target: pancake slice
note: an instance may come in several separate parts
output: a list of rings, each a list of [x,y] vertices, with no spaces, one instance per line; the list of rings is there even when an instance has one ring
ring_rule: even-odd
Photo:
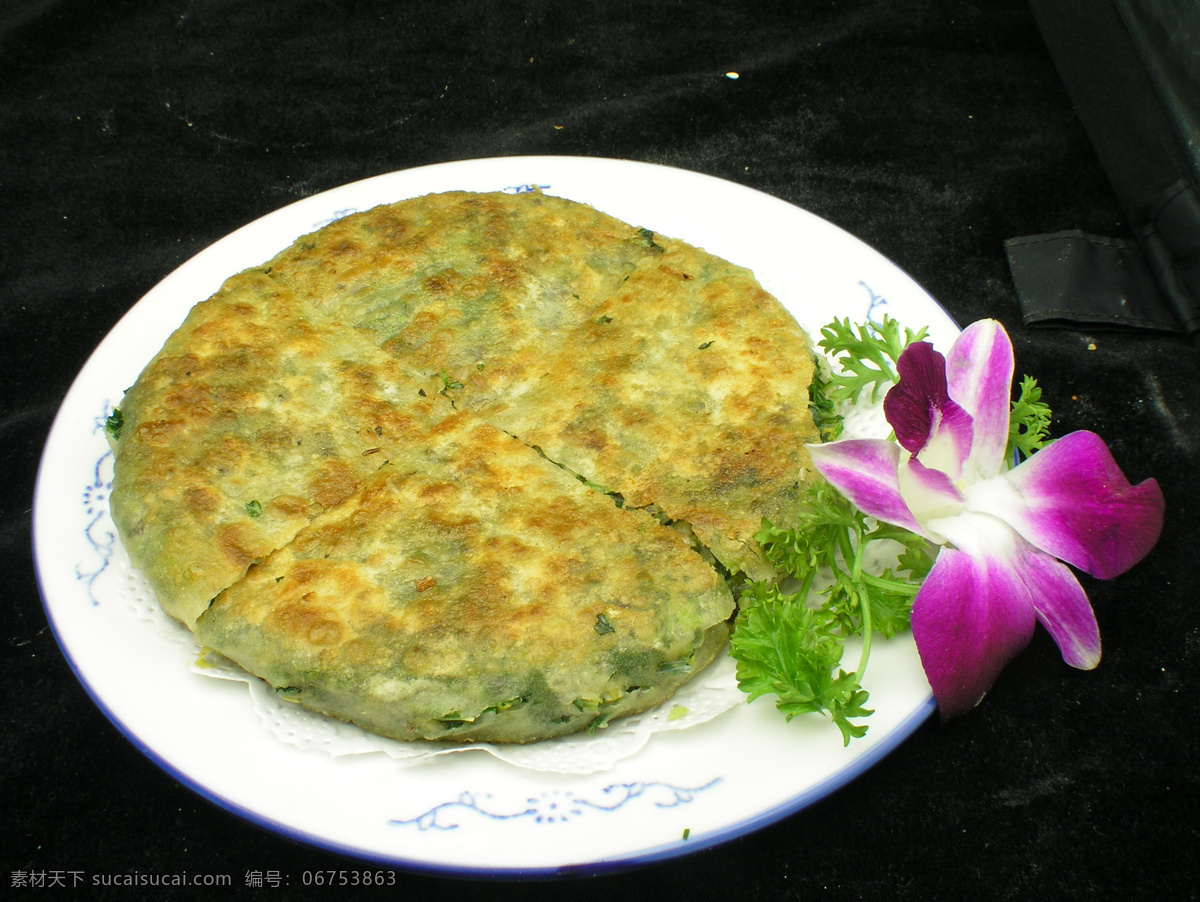
[[[387,458],[370,452],[391,443],[407,445],[414,430],[436,422],[452,409],[429,381],[426,395],[391,357],[346,335],[314,327],[303,304],[267,276],[246,272],[230,279],[214,297],[197,306],[124,397],[111,510],[123,542],[168,613],[190,626],[218,592],[240,579],[250,564],[285,544],[316,514],[340,504]]]
[[[382,468],[346,503],[315,520],[289,544],[249,570],[246,578],[219,595],[195,625],[197,637],[268,681],[283,696],[397,739],[522,741],[570,733],[662,702],[723,647],[734,602],[727,586],[678,534],[642,511],[624,510],[505,433],[461,412],[432,430],[418,460]]]
[[[566,336],[534,385],[487,410],[488,418],[566,467],[622,497],[630,507],[654,506],[672,520],[685,521],[726,568],[762,578],[770,572],[753,538],[764,516],[778,523],[787,518],[812,470],[804,444],[820,439],[808,413],[808,389],[813,373],[812,349],[807,336],[778,302],[761,288],[751,273],[685,244],[653,236],[662,253],[642,261],[614,295],[598,306],[588,321]]]

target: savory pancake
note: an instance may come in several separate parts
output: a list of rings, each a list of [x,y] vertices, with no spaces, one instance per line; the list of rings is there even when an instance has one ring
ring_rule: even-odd
[[[792,318],[743,268],[570,201],[543,195],[453,193],[416,198],[348,216],[298,240],[271,261],[235,276],[191,313],[126,394],[111,438],[116,452],[112,512],[123,542],[168,612],[290,699],[390,736],[530,741],[598,724],[664,699],[720,648],[734,601],[723,576],[765,573],[754,537],[763,517],[782,519],[811,472],[803,444],[817,437],[807,410],[812,348]]]

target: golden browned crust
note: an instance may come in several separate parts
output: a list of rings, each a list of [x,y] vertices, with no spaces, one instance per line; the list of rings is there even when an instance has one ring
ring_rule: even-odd
[[[798,501],[798,483],[805,480],[811,467],[804,444],[819,440],[808,411],[808,387],[814,370],[807,337],[786,310],[760,287],[751,273],[682,243],[655,237],[663,252],[642,261],[626,281],[562,342],[540,367],[542,374],[529,389],[497,405],[490,418],[552,458],[622,497],[632,508],[654,504],[672,520],[687,521],[701,540],[729,570],[763,576],[767,567],[753,538],[765,516],[778,523]]]
[[[676,533],[642,511],[624,511],[523,444],[465,412],[443,422],[416,459],[382,467],[349,502],[318,518],[287,546],[253,567],[247,577],[221,595],[195,625],[199,640],[256,670],[293,700],[397,738],[523,740],[561,734],[659,702],[715,651],[711,637],[732,612],[724,581]]]
[[[540,195],[450,193],[415,199],[349,216],[299,240],[267,264],[232,277],[214,297],[197,306],[125,396],[111,508],[124,543],[169,613],[294,700],[392,736],[526,741],[581,728],[659,702],[718,650],[733,604],[730,592],[698,550],[730,570],[760,575],[765,567],[753,538],[763,516],[779,519],[794,502],[810,467],[802,445],[816,436],[806,409],[812,361],[804,332],[746,270],[569,201]]]

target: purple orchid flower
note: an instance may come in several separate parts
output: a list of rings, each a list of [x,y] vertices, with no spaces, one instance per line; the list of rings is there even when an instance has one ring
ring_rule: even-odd
[[[1156,480],[1130,485],[1099,435],[1077,431],[1052,442],[1014,468],[1006,458],[1014,361],[1010,338],[997,320],[982,320],[964,330],[945,358],[924,341],[908,346],[897,361],[898,382],[886,396],[883,409],[898,441],[854,439],[809,447],[816,469],[865,514],[910,530],[943,547],[913,602],[911,623],[919,654],[944,720],[976,706],[1008,662],[1030,642],[1037,620],[1048,629],[1069,665],[1086,670],[1098,665],[1101,649],[1098,625],[1084,590],[1066,563],[1099,578],[1113,578],[1139,562],[1155,544],[1162,530],[1164,501]]]

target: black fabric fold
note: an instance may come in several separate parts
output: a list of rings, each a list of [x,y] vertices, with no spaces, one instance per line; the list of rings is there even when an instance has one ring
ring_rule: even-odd
[[[1174,11],[1171,2],[1137,4],[1134,0],[1031,0],[1030,6],[1064,84],[1129,219],[1132,235],[1124,239],[1095,236],[1075,230],[1011,239],[1004,244],[1026,324],[1060,326],[1083,324],[1195,334],[1200,328],[1200,203],[1195,186],[1200,180],[1189,148],[1197,146],[1192,117],[1179,98],[1189,98],[1190,76],[1173,63],[1174,48],[1151,26],[1176,16],[1176,27],[1200,27],[1200,15]]]
[[[1192,334],[1200,329],[1200,199],[1192,186],[1181,181],[1171,188],[1150,221],[1139,231],[1138,240],[1103,237],[1076,230],[1006,240],[1005,244],[1010,269],[1022,306],[1025,324],[1062,327],[1078,324],[1116,328],[1133,328]]]

